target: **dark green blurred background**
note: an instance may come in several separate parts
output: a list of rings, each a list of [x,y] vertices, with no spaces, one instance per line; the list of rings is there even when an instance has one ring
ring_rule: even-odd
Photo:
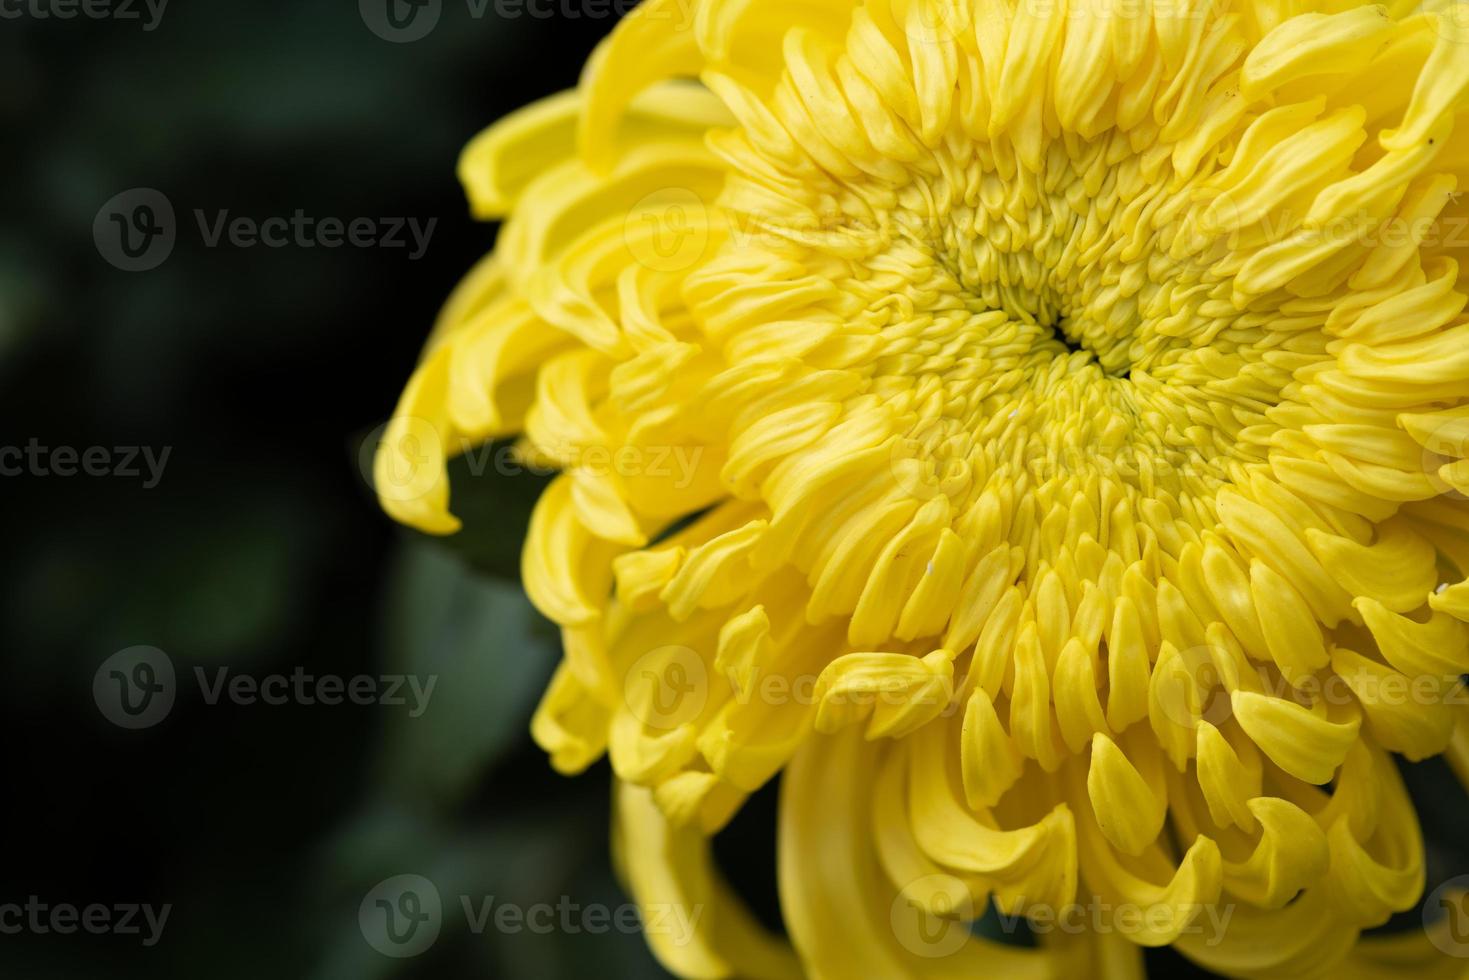
[[[508,488],[512,504],[479,556],[503,576],[471,574],[452,549],[397,529],[379,513],[362,475],[359,447],[391,410],[441,299],[493,241],[494,227],[471,222],[453,171],[458,150],[476,131],[517,105],[569,86],[610,17],[474,16],[465,0],[444,0],[436,28],[411,44],[375,36],[355,3],[170,3],[156,23],[141,2],[107,17],[42,17],[7,0],[0,18],[0,126],[6,134],[0,209],[0,408],[5,446],[170,448],[158,486],[124,476],[8,476],[0,480],[6,525],[0,713],[6,740],[0,902],[173,905],[157,945],[119,934],[0,934],[0,975],[31,977],[173,977],[578,976],[597,966],[618,975],[662,976],[636,934],[468,934],[456,901],[623,903],[607,866],[607,771],[568,781],[553,774],[525,733],[529,715],[558,654],[555,634],[531,612],[512,576],[533,479]],[[439,677],[426,713],[409,720],[405,706],[208,704],[192,677],[195,667],[263,677],[301,669],[314,676],[408,672]],[[425,256],[413,262],[402,248],[207,247],[193,210],[233,216],[437,219]],[[406,872],[430,878],[445,900],[444,931],[430,952],[394,960],[370,948],[358,927],[358,905],[377,881]],[[92,676],[112,653],[141,643],[164,649],[178,672],[178,700],[161,724],[136,732],[112,726],[92,700]],[[113,196],[140,186],[163,192],[177,213],[177,246],[159,268],[129,274],[109,265],[93,242],[93,219]]]
[[[160,942],[148,948],[136,934],[0,934],[0,973],[28,977],[488,977],[662,976],[636,934],[467,930],[457,902],[624,904],[607,864],[607,767],[574,781],[554,776],[525,729],[557,654],[557,636],[525,603],[514,577],[520,537],[539,482],[529,476],[456,483],[456,507],[469,521],[463,541],[434,542],[395,528],[378,511],[363,477],[364,442],[390,411],[441,299],[493,240],[493,227],[471,223],[452,170],[461,145],[507,110],[573,84],[585,55],[612,24],[610,5],[594,0],[551,17],[474,15],[466,0],[442,0],[435,29],[409,44],[385,41],[352,3],[171,3],[149,30],[150,15],[40,19],[69,0],[5,0],[0,27],[0,110],[6,179],[0,187],[0,415],[4,446],[168,448],[157,487],[123,476],[4,476],[1,724],[5,739],[0,902],[172,905]],[[402,706],[207,704],[192,674],[226,667],[231,675],[436,675],[430,709],[414,720]],[[237,216],[437,220],[425,256],[414,262],[403,248],[207,247],[193,210]],[[444,931],[430,950],[409,960],[379,955],[359,930],[358,905],[378,881],[403,873],[427,876],[444,898]],[[157,726],[128,732],[106,720],[92,697],[93,676],[112,653],[143,643],[165,650],[179,674],[177,703]],[[175,250],[152,271],[123,272],[107,262],[93,240],[93,221],[108,200],[137,187],[162,191],[178,216]],[[773,790],[757,797],[718,844],[723,863],[766,920],[774,921]],[[1175,956],[1151,955],[1156,974],[1186,975]]]

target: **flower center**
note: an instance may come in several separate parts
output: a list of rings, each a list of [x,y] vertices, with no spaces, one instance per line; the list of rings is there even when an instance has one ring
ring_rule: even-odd
[[[1316,326],[1327,312],[1291,296],[1243,297],[1235,291],[1234,242],[1211,220],[1209,174],[1178,169],[1176,148],[1119,128],[1086,140],[1067,136],[1051,141],[1027,163],[1015,143],[952,133],[899,164],[887,159],[790,176],[774,194],[769,175],[786,165],[753,142],[746,148],[761,166],[740,166],[723,199],[735,229],[754,234],[732,242],[747,273],[752,246],[765,252],[761,272],[812,302],[792,318],[834,321],[839,341],[804,358],[811,367],[845,372],[854,377],[853,398],[874,396],[894,415],[903,458],[922,473],[903,482],[947,495],[960,514],[990,487],[1005,485],[1037,506],[1111,484],[1132,509],[1157,503],[1177,518],[1238,476],[1238,465],[1265,461],[1272,407],[1281,403],[1295,371],[1327,355],[1280,325]],[[791,289],[801,272],[811,288]],[[1302,308],[1285,317],[1286,302]]]
[[[1073,336],[1072,330],[1074,329],[1068,319],[1064,317],[1052,326],[1053,336],[1069,353],[1077,353],[1094,354],[1085,344],[1080,336]],[[1125,368],[1116,372],[1106,372],[1109,376],[1125,378],[1129,369]]]

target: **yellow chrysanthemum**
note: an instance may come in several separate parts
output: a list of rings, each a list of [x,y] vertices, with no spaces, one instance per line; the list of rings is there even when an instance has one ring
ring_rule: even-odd
[[[460,168],[477,216],[506,219],[497,247],[451,299],[390,425],[376,463],[379,494],[394,517],[435,534],[454,531],[444,458],[513,434],[521,456],[561,469],[534,512],[522,566],[526,590],[563,632],[565,656],[532,725],[557,769],[576,773],[607,752],[617,777],[617,861],[651,922],[667,903],[702,907],[692,935],[648,928],[661,962],[684,977],[1135,977],[1142,947],[1171,944],[1208,969],[1236,977],[1468,975],[1449,938],[1432,931],[1373,941],[1359,935],[1420,901],[1425,878],[1420,830],[1391,754],[1417,760],[1446,751],[1462,778],[1469,767],[1469,718],[1459,686],[1469,658],[1469,298],[1458,260],[1469,240],[1469,19],[1458,5],[1113,0],[646,0],[595,53],[580,87],[506,118],[469,145]],[[755,789],[783,772],[778,861],[789,944],[762,931],[716,874],[707,843]],[[1037,949],[994,944],[966,927],[989,909],[1036,924]]]

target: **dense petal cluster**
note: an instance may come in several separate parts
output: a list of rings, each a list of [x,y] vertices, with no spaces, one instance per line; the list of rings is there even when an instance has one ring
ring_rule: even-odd
[[[707,905],[695,936],[649,935],[663,963],[684,976],[1135,976],[1141,947],[1171,944],[1211,970],[1238,977],[1461,975],[1433,934],[1369,942],[1358,935],[1419,902],[1426,878],[1419,825],[1392,758],[1441,754],[1469,772],[1469,581],[1469,297],[1459,264],[1469,241],[1469,23],[1462,5],[1090,0],[645,0],[594,54],[579,90],[527,107],[468,146],[460,170],[477,216],[505,219],[497,247],[450,299],[382,443],[375,474],[387,510],[427,532],[453,532],[445,458],[514,435],[518,454],[561,470],[536,508],[523,556],[524,587],[563,634],[565,655],[532,726],[557,769],[575,773],[607,753],[618,778],[617,858],[640,902]],[[790,943],[763,933],[719,878],[707,844],[749,794],[782,772],[779,878]],[[1039,922],[1080,911],[1088,928],[1049,930],[1034,950],[992,944],[965,926],[989,911]]]

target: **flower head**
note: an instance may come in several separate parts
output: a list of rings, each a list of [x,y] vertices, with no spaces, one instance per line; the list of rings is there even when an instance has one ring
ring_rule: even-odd
[[[576,773],[607,752],[618,779],[617,859],[639,902],[707,904],[695,936],[649,935],[664,965],[684,976],[1133,976],[1143,947],[1170,944],[1213,971],[1244,978],[1433,965],[1426,937],[1376,947],[1358,934],[1419,902],[1425,876],[1418,822],[1392,759],[1449,753],[1462,774],[1469,765],[1469,720],[1458,696],[1469,650],[1469,323],[1459,261],[1469,240],[1469,27],[1461,8],[1125,0],[645,0],[594,54],[579,89],[523,109],[473,140],[460,166],[476,215],[506,220],[497,247],[451,298],[379,450],[376,482],[391,514],[434,534],[454,531],[444,458],[488,441],[518,435],[517,453],[561,470],[537,506],[523,554],[524,587],[563,634],[565,655],[532,726],[557,769]],[[747,796],[783,772],[778,866],[790,944],[762,933],[713,869],[707,843]],[[987,942],[963,925],[992,907],[1003,916],[1084,922],[1025,950]]]

